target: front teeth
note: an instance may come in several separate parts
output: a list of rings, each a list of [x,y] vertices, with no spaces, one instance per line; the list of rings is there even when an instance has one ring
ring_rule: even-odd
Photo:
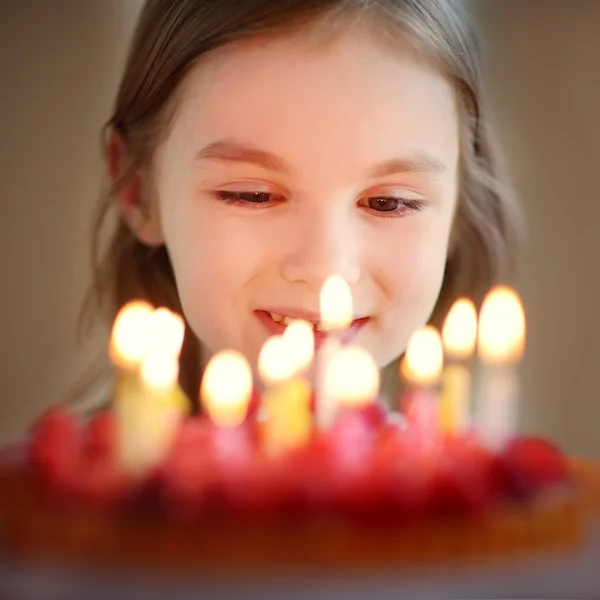
[[[295,319],[291,317],[282,315],[275,313],[268,313],[273,321],[282,325],[286,327],[292,323]],[[316,331],[322,332],[326,331],[325,327],[320,323],[314,323],[312,328]]]

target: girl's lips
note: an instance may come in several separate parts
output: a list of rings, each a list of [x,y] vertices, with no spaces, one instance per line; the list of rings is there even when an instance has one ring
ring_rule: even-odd
[[[267,330],[272,335],[282,335],[286,327],[282,322],[276,322],[270,317],[271,311],[256,310],[254,313],[259,321]],[[370,321],[370,317],[362,317],[353,321],[348,328],[340,334],[340,339],[342,343],[349,343],[362,328]],[[327,337],[327,333],[313,329],[315,338],[315,346],[317,350]],[[276,314],[282,314],[299,319],[303,318],[295,311],[288,311],[296,313],[293,316],[283,311],[280,313],[273,311],[272,312]],[[314,323],[315,319],[308,319],[303,319]]]

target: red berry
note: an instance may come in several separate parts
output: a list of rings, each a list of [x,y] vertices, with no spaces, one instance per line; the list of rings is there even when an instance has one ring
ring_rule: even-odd
[[[296,506],[307,511],[319,511],[330,505],[332,500],[331,472],[336,468],[331,451],[323,435],[316,435],[306,447],[289,454],[286,458],[281,470],[282,477],[287,483],[288,488],[293,490],[296,495]]]
[[[209,453],[197,448],[195,452],[180,445],[176,450],[170,453],[169,457],[162,466],[161,475],[164,496],[169,508],[172,508],[175,515],[180,511],[187,516],[197,516],[210,500],[209,496],[214,493],[218,485],[218,472],[216,464]]]
[[[79,498],[87,504],[103,507],[115,505],[124,498],[128,488],[128,480],[124,473],[118,469],[114,462],[102,459],[92,458],[82,465],[76,484],[76,492]]]
[[[31,432],[30,459],[34,467],[49,484],[65,491],[72,488],[76,480],[82,457],[82,446],[80,430],[72,414],[62,407],[57,406],[50,409],[38,419]]]
[[[557,446],[546,440],[536,437],[529,438],[517,438],[510,443],[500,458],[500,467],[504,476],[510,492],[528,495],[550,486],[567,481],[568,475],[568,467],[564,456]]]
[[[218,464],[211,448],[211,438],[214,428],[206,417],[193,417],[182,422],[175,440],[169,452],[158,469],[157,475],[167,507],[176,518],[194,518],[211,503],[220,485]]]
[[[93,458],[105,458],[111,461],[115,458],[117,429],[117,422],[113,412],[106,410],[93,415],[84,432],[86,456]]]
[[[490,454],[482,447],[466,436],[447,438],[439,458],[439,467],[436,476],[434,504],[440,511],[478,513],[486,509],[493,501],[496,494],[497,485],[494,477],[493,460]]]
[[[274,513],[283,506],[288,490],[277,461],[269,459],[259,454],[254,454],[245,463],[244,468],[236,472],[225,473],[226,496],[228,501],[235,509],[245,513]]]

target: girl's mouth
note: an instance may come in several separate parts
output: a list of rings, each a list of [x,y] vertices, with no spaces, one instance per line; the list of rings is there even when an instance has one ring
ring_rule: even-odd
[[[263,310],[256,310],[254,313],[259,321],[267,330],[272,335],[282,335],[286,328],[293,320],[303,320],[312,324],[315,338],[315,345],[317,349],[329,335],[320,322],[317,314],[294,309],[280,309],[271,311]],[[363,317],[352,320],[349,327],[339,334],[340,340],[344,343],[350,342],[363,327],[370,321],[371,317]]]

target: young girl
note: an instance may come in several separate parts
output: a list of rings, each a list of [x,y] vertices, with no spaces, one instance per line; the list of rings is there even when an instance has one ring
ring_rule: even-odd
[[[88,316],[98,310],[110,325],[121,305],[140,297],[183,314],[188,329],[181,359],[181,385],[195,399],[205,357],[226,347],[241,350],[254,364],[262,344],[290,318],[302,318],[318,324],[319,291],[326,277],[337,272],[350,283],[354,300],[353,341],[365,347],[383,369],[402,355],[412,331],[428,322],[439,325],[451,303],[463,294],[479,301],[489,286],[504,278],[514,250],[515,215],[512,203],[501,182],[483,100],[480,59],[476,36],[457,3],[445,0],[148,0],[142,11],[112,116],[106,126],[105,149],[112,190],[101,200],[94,246],[95,280],[87,306]],[[113,208],[119,212],[116,227],[104,246],[106,217]]]

